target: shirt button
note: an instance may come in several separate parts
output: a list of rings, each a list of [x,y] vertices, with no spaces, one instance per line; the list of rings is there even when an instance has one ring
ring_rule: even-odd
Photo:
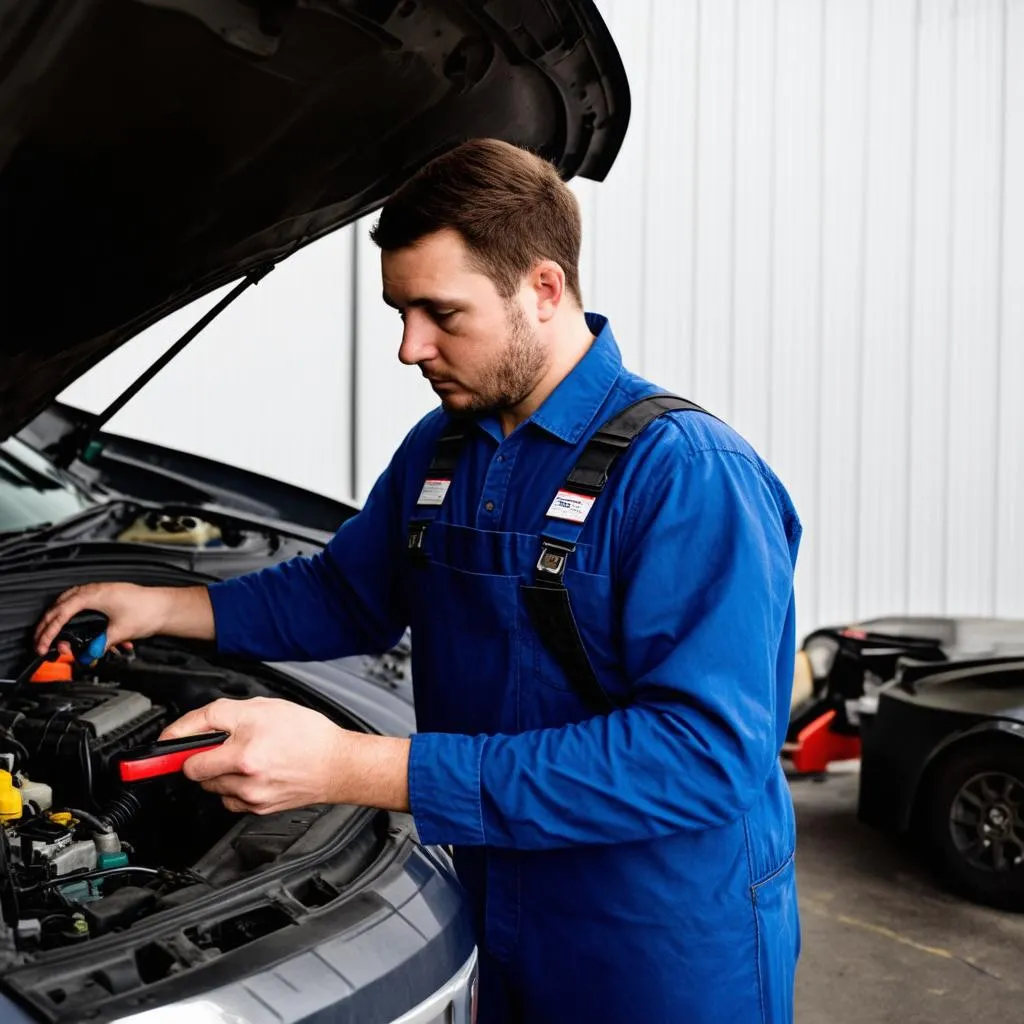
[[[485,504],[485,509],[490,512],[494,510],[494,501],[487,501]]]

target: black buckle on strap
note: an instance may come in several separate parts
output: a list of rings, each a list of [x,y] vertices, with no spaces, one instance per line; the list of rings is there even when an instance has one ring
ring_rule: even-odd
[[[546,537],[541,537],[541,552],[536,565],[536,579],[538,583],[547,584],[561,585],[568,558],[575,550],[575,544],[559,541]]]
[[[625,451],[631,445],[634,438],[631,436],[625,436],[599,429],[591,438],[589,443],[609,448],[619,452]]]

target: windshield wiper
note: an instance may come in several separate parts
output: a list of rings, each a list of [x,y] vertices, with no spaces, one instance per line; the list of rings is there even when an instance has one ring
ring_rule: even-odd
[[[199,334],[246,290],[256,284],[274,268],[274,263],[269,263],[250,271],[245,278],[198,321],[109,405],[95,417],[66,434],[47,449],[47,453],[55,465],[61,469],[67,469],[77,457],[89,462],[87,451],[96,435],[109,420],[119,411]]]
[[[19,548],[27,541],[33,544],[58,537],[77,527],[99,523],[126,513],[126,518],[137,513],[140,507],[138,503],[129,499],[117,498],[88,508],[52,523],[48,522],[29,527],[0,534],[0,559]]]

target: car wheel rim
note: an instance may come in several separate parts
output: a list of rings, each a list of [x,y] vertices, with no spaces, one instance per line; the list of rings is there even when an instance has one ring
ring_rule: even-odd
[[[1015,776],[1002,772],[988,772],[973,776],[963,784],[953,799],[949,815],[949,828],[954,845],[965,861],[974,868],[995,873],[1010,871],[1024,863],[1024,784]]]

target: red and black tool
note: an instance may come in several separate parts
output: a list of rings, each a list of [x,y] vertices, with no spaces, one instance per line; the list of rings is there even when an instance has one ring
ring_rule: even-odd
[[[228,739],[229,733],[220,731],[155,742],[124,755],[119,760],[119,771],[122,782],[138,782],[180,771],[185,761],[196,754],[214,749]]]

